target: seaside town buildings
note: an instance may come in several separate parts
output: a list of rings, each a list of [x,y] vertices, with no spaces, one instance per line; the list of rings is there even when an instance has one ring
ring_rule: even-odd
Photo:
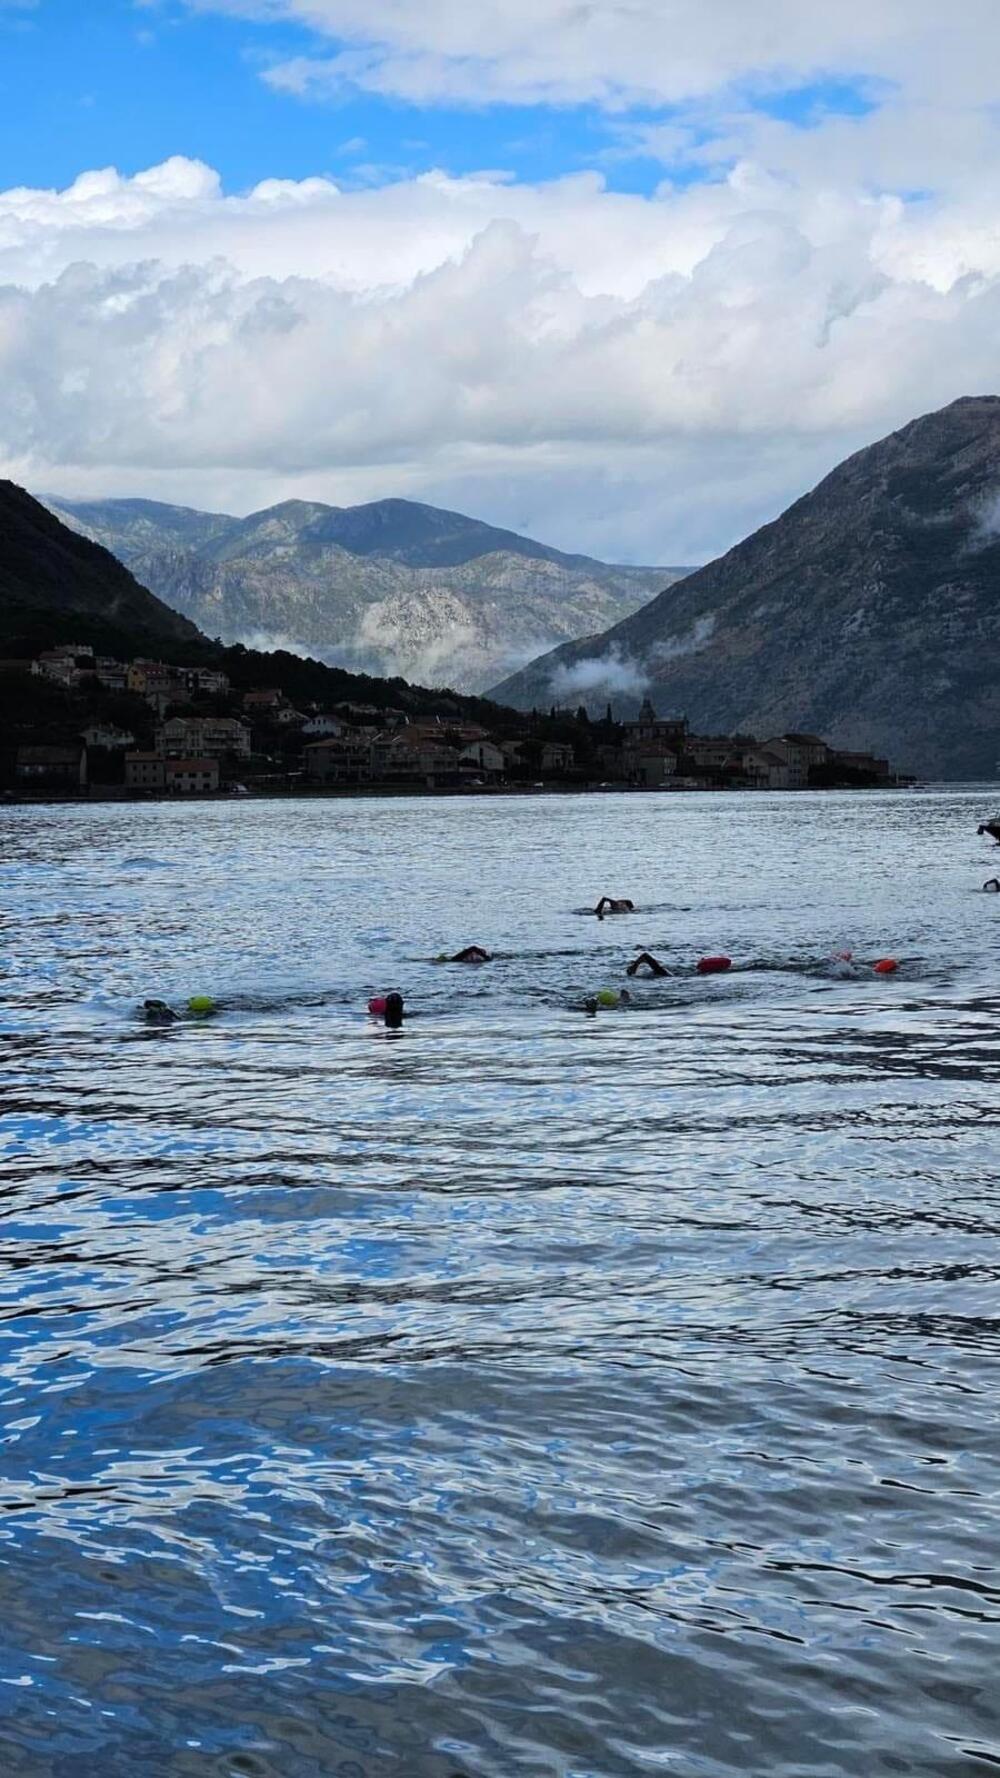
[[[89,721],[73,738],[19,745],[7,777],[21,792],[86,793],[88,786],[135,796],[210,795],[254,785],[267,789],[477,789],[545,785],[678,791],[723,788],[769,791],[832,785],[896,784],[887,761],[870,753],[838,750],[814,735],[788,732],[762,740],[750,735],[697,735],[684,717],[657,715],[648,697],[632,720],[591,720],[584,710],[526,714],[498,711],[495,731],[451,714],[415,718],[400,710],[344,700],[331,709],[298,709],[278,687],[261,687],[234,693],[225,672],[140,658],[120,663],[72,642],[45,651],[32,661],[0,662],[0,671],[37,676],[68,692],[98,687],[107,695],[96,707],[129,717],[132,727],[108,717]]]

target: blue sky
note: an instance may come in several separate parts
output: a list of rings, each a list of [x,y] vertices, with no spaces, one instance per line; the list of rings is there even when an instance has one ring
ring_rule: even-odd
[[[650,193],[666,175],[683,184],[709,171],[643,153],[634,139],[646,129],[687,114],[679,108],[638,106],[610,115],[598,105],[414,105],[368,93],[307,100],[269,87],[261,74],[272,64],[330,48],[328,40],[288,20],[267,23],[169,4],[137,5],[134,0],[0,0],[0,186],[67,186],[82,169],[112,165],[129,174],[178,154],[204,160],[220,173],[227,191],[241,191],[266,178],[301,178],[322,173],[341,181],[379,183],[437,166],[459,175],[483,169],[503,170],[519,180],[538,181],[597,167],[613,189]],[[731,102],[808,130],[833,115],[862,116],[878,102],[870,79],[841,74],[822,79],[737,88]]]

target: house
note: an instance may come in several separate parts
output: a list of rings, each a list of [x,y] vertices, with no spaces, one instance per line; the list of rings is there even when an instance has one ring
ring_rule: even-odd
[[[82,739],[88,748],[118,749],[134,746],[136,737],[133,733],[110,724],[97,723],[82,732]]]
[[[324,713],[311,715],[302,722],[302,735],[309,740],[339,736],[345,732],[346,726],[343,719],[331,714]]]
[[[165,786],[169,793],[176,794],[203,794],[217,791],[219,787],[219,761],[213,758],[182,758],[165,760]]]
[[[459,750],[446,743],[444,739],[445,729],[408,724],[404,729],[395,731],[391,737],[391,747],[382,749],[391,763],[392,775],[413,776],[423,778],[430,784],[442,779],[449,781],[457,780],[460,770]],[[377,737],[375,747],[380,743]]]
[[[405,743],[396,731],[382,731],[369,742],[369,758],[372,778],[376,780],[417,779],[421,773],[420,750],[411,744]]]
[[[61,645],[56,648],[41,652],[34,665],[34,671],[39,675],[66,687],[76,685],[85,666],[90,671],[93,666],[93,656],[91,651],[75,645]]]
[[[183,758],[215,758],[230,754],[246,759],[252,750],[250,729],[236,717],[178,717],[165,721],[157,731],[157,749],[164,757]]]
[[[696,771],[707,776],[719,775],[723,773],[733,753],[734,741],[730,736],[692,736],[688,735],[684,748],[685,760],[694,766]]]
[[[662,787],[676,776],[678,761],[677,753],[665,745],[652,742],[640,743],[625,750],[625,757],[629,779],[648,788]]]
[[[144,696],[153,693],[172,695],[179,693],[183,695],[188,689],[186,677],[181,670],[169,664],[139,657],[129,664],[126,674],[126,690]]]
[[[94,676],[99,684],[105,689],[121,693],[127,689],[127,668],[125,664],[110,657],[95,657]]]
[[[277,688],[257,688],[245,692],[242,700],[243,708],[249,713],[266,716],[276,713],[286,701],[283,692]]]
[[[129,789],[150,790],[164,790],[166,781],[166,761],[160,754],[148,751],[138,751],[125,754],[125,784]]]
[[[286,727],[303,725],[305,720],[303,713],[298,711],[288,704],[282,704],[270,712],[271,720],[281,726]]]
[[[781,778],[787,769],[784,764],[755,742],[736,740],[733,744],[730,754],[723,769],[727,781],[734,787],[765,790],[775,788],[784,788],[783,784],[774,782],[775,776]]]
[[[308,743],[305,747],[303,755],[307,777],[316,783],[360,783],[369,781],[371,774],[370,745],[364,738],[352,733]]]
[[[829,763],[835,768],[840,768],[851,774],[856,774],[870,779],[874,783],[891,783],[891,774],[888,759],[872,755],[870,752],[855,752],[837,749],[829,752]]]
[[[542,747],[540,766],[543,773],[558,773],[572,770],[575,764],[575,757],[572,745],[564,742],[548,741]]]
[[[87,781],[86,752],[82,745],[24,745],[17,748],[15,760],[15,778],[27,786],[42,789],[71,788],[78,789],[84,787]]]
[[[459,753],[460,762],[467,764],[485,776],[498,777],[505,773],[506,763],[503,750],[489,739],[479,739],[464,746]]]
[[[190,670],[189,676],[192,688],[203,695],[226,696],[230,688],[230,681],[228,675],[216,669],[196,668]]]
[[[817,737],[805,734],[789,733],[769,740],[764,744],[767,750],[785,764],[788,770],[788,788],[795,789],[808,786],[810,768],[827,764],[830,754],[827,744]]]
[[[638,719],[624,724],[626,745],[642,742],[656,741],[668,747],[676,754],[684,752],[688,733],[688,722],[686,718],[660,718],[655,712],[648,695],[641,705]]]

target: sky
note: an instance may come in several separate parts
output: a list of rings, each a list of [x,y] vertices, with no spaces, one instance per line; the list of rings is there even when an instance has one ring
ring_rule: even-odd
[[[454,507],[565,547],[623,561],[675,564],[705,560],[784,508],[850,452],[959,395],[1000,392],[1000,199],[993,174],[1000,142],[1000,8],[986,0],[648,0],[37,0],[0,0],[0,473],[36,491],[81,497],[137,495],[241,513],[297,495],[342,504],[395,494]]]

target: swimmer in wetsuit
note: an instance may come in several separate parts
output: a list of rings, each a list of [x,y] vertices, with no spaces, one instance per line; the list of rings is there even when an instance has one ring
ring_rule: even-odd
[[[670,970],[648,952],[644,951],[627,966],[626,974],[631,977],[638,975],[640,971],[647,970],[650,975],[657,977],[665,977],[671,974]]]
[[[402,1026],[405,1015],[404,1004],[401,994],[394,991],[385,996],[384,1022],[386,1027],[390,1029],[398,1029]]]
[[[981,824],[977,827],[977,835],[981,836],[987,834],[994,839],[994,841],[1000,846],[1000,820],[992,820],[988,822]]]
[[[600,899],[593,911],[599,919],[603,919],[607,913],[616,914],[629,913],[635,911],[633,900],[625,898],[614,898],[604,895]]]
[[[146,999],[143,1003],[143,1012],[145,1019],[148,1024],[165,1026],[177,1022],[178,1016],[168,1004],[159,999]]]
[[[479,964],[493,960],[492,954],[481,946],[473,944],[466,947],[455,954],[444,960],[457,963],[470,963]]]
[[[983,887],[984,892],[1000,893],[1000,879],[995,877],[984,882]]]

